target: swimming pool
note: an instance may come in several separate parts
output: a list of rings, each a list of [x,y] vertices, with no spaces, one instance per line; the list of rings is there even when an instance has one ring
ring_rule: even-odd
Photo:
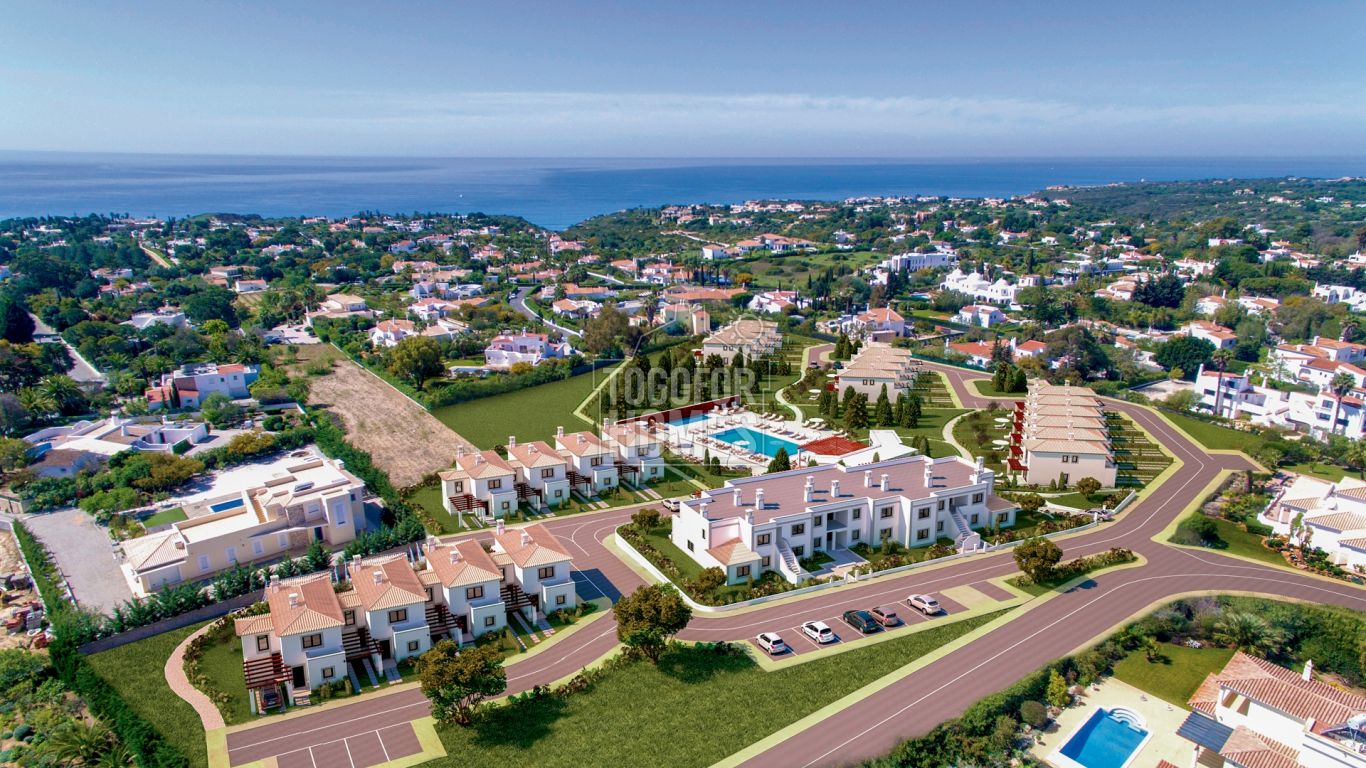
[[[708,417],[707,413],[703,412],[696,412],[691,415],[670,421],[669,424],[673,426],[685,426],[706,421]]]
[[[1049,761],[1069,768],[1123,768],[1129,764],[1151,734],[1142,726],[1142,718],[1138,714],[1122,708],[1098,709],[1079,727],[1072,734],[1059,750],[1054,752]]]
[[[211,511],[216,513],[243,506],[243,502],[241,498],[237,498],[231,500],[210,505]]]
[[[731,428],[711,435],[715,438],[773,458],[781,447],[791,457],[795,456],[798,450],[798,445],[791,441],[746,427],[741,426]]]

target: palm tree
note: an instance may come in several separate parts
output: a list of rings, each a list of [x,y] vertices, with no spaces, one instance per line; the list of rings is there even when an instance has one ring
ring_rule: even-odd
[[[58,406],[51,396],[36,387],[26,387],[18,390],[17,396],[23,409],[29,413],[31,418],[36,422],[46,421],[59,411]]]
[[[74,412],[84,408],[86,401],[84,393],[79,386],[69,375],[51,375],[43,378],[40,385],[43,392],[55,402],[59,410],[64,413]]]
[[[1223,375],[1226,369],[1228,363],[1233,357],[1233,353],[1226,349],[1219,349],[1214,352],[1212,357],[1218,368],[1220,375],[1216,385],[1216,399],[1214,407],[1214,413],[1216,417],[1222,416],[1221,407],[1223,391],[1224,391],[1224,380]]]
[[[1221,621],[1215,624],[1213,638],[1217,642],[1255,656],[1264,658],[1279,651],[1285,641],[1284,633],[1270,624],[1267,620],[1256,614],[1240,612],[1227,612]]]
[[[134,755],[128,747],[121,743],[115,743],[98,759],[97,768],[127,768],[134,764]]]
[[[1366,444],[1361,441],[1352,441],[1348,449],[1345,457],[1345,461],[1347,465],[1358,470],[1360,479],[1366,479]]]
[[[99,723],[87,724],[81,721],[73,721],[57,729],[46,740],[43,745],[43,750],[51,754],[64,764],[71,765],[94,766],[114,745],[114,738],[108,728]]]
[[[1355,377],[1345,372],[1334,375],[1330,382],[1330,388],[1335,395],[1335,402],[1332,420],[1330,424],[1330,435],[1337,433],[1337,423],[1342,401],[1346,394],[1352,391],[1356,385]]]

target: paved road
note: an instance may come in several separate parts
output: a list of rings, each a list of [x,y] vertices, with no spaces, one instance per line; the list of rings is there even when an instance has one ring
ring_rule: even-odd
[[[1101,575],[1064,594],[1027,604],[1015,620],[750,759],[747,766],[820,766],[850,763],[885,753],[902,741],[961,713],[971,703],[1010,684],[1049,661],[1066,654],[1152,604],[1197,590],[1256,592],[1366,609],[1366,589],[1205,552],[1170,547],[1151,541],[1224,470],[1250,467],[1243,457],[1208,453],[1147,409],[1116,401],[1111,406],[1139,422],[1184,463],[1158,490],[1132,506],[1117,521],[1058,542],[1069,559],[1121,545],[1146,557],[1146,564]],[[764,630],[779,630],[795,638],[792,629],[807,620],[831,620],[845,610],[901,600],[910,592],[937,593],[969,585],[990,595],[987,580],[1017,572],[1009,550],[964,559],[942,567],[817,593],[803,600],[732,615],[700,614],[679,637],[698,640],[745,640]],[[643,581],[602,543],[638,506],[608,512],[551,520],[545,524],[571,548],[580,577],[580,595],[587,598],[631,592]],[[617,645],[610,616],[558,641],[554,649],[507,666],[510,693],[567,677]],[[313,726],[315,714],[230,734],[231,765],[237,765],[308,744],[309,739],[332,738]],[[420,692],[410,691],[333,710],[368,727],[427,714]],[[984,375],[945,366],[942,370],[967,408],[984,408],[990,403],[966,383]]]
[[[43,343],[59,343],[67,348],[73,363],[73,367],[67,374],[76,382],[82,384],[104,384],[108,381],[105,376],[92,365],[71,345],[64,340],[57,331],[49,326],[36,315],[29,313],[34,323],[34,340]]]
[[[549,326],[558,330],[567,336],[578,337],[582,335],[580,331],[558,325],[552,321],[539,315],[527,305],[525,299],[536,286],[526,286],[521,288],[515,293],[510,302],[513,309],[534,322],[544,323]]]

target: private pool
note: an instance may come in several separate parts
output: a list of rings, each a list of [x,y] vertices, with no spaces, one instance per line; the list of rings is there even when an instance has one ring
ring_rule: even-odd
[[[237,508],[243,506],[243,502],[241,498],[237,498],[231,500],[210,505],[211,511],[215,513]]]
[[[685,426],[706,421],[708,417],[707,413],[703,412],[699,412],[668,422],[673,426]]]
[[[1071,734],[1063,745],[1049,756],[1049,762],[1061,768],[1126,768],[1151,735],[1145,728],[1142,716],[1127,709],[1116,707],[1108,709],[1099,708]]]
[[[730,428],[712,435],[716,439],[771,457],[775,456],[780,448],[784,449],[789,457],[795,457],[798,450],[798,445],[792,441],[742,426]]]

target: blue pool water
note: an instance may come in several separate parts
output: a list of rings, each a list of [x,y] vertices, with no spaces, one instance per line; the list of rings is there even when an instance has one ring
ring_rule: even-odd
[[[777,452],[780,448],[785,449],[790,458],[797,453],[798,445],[792,441],[744,427],[734,427],[712,435],[717,439],[772,457],[776,456]]]
[[[211,505],[210,508],[213,512],[219,512],[239,507],[243,505],[243,501],[239,498]]]
[[[688,416],[670,421],[669,424],[677,426],[684,426],[705,421],[708,417],[705,412],[697,412]]]
[[[1061,754],[1087,768],[1122,768],[1142,743],[1148,734],[1146,730],[1121,720],[1106,710],[1098,709],[1072,736],[1060,750]]]

